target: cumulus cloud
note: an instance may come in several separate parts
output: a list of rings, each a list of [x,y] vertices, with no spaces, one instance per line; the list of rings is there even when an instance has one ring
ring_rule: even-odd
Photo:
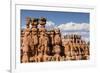
[[[90,40],[90,38],[86,37],[82,37],[82,40],[86,40],[84,41],[89,42]]]
[[[58,27],[58,28],[64,31],[71,31],[69,30],[73,31],[71,30],[75,31],[77,30],[81,31],[79,30],[89,31],[89,24],[85,23],[78,23],[68,22],[70,23],[60,24]]]
[[[47,21],[46,24],[46,26],[45,27],[49,30],[51,30],[55,28],[56,27],[55,23],[51,21]]]

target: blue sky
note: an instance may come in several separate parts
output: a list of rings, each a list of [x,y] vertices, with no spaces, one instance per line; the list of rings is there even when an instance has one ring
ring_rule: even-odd
[[[84,37],[88,38],[89,40],[89,26],[90,20],[89,22],[90,17],[89,13],[75,12],[63,12],[59,11],[61,12],[55,11],[46,11],[32,10],[21,10],[21,25],[22,27],[25,26],[25,19],[27,16],[31,17],[35,18],[33,17],[38,18],[43,17],[47,18],[47,24],[46,25],[48,29],[56,27],[60,28],[62,32],[62,34],[69,33],[74,33],[78,32],[80,34]]]
[[[27,16],[39,18],[40,17],[46,17],[48,21],[52,21],[55,22],[56,25],[63,24],[67,22],[71,22],[80,23],[89,23],[89,13],[85,13],[73,12],[63,12],[49,11],[43,11],[29,10],[21,10],[21,20],[22,20],[21,24],[24,25],[25,25],[25,19]]]

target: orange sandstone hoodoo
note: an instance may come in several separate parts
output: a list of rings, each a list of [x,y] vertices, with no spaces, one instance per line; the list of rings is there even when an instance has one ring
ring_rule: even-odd
[[[82,39],[80,35],[76,34],[67,35],[62,38],[61,34],[60,29],[57,29],[49,30],[45,28],[46,22],[47,21],[46,18],[42,17],[38,19],[37,18],[33,18],[31,19],[30,17],[26,17],[26,28],[21,31],[21,61],[22,63],[33,62],[41,62],[52,61],[56,61],[73,60],[88,60],[89,58],[90,53],[89,52],[89,42],[87,43]],[[62,41],[62,39],[67,41],[63,42],[65,41]],[[40,27],[37,26],[40,25]]]
[[[37,27],[38,23],[38,19],[37,18],[33,18],[31,24],[32,28],[31,29],[31,34],[30,47],[32,51],[33,56],[34,55],[37,54],[38,47],[37,47],[39,42],[38,37],[38,28]]]
[[[22,49],[23,53],[22,58],[22,62],[28,62],[29,60],[28,51],[29,53],[29,48],[30,36],[30,30],[29,25],[31,20],[28,16],[26,19],[26,28],[24,32],[24,34],[22,46],[23,46]]]

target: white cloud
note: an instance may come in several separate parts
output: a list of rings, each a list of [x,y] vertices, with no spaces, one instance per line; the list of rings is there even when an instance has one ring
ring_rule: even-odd
[[[48,26],[55,26],[55,23],[51,21],[47,21],[46,24]]]
[[[45,27],[49,30],[51,30],[55,28],[56,27],[55,23],[51,21],[47,21],[46,24],[46,26]]]
[[[49,31],[51,29],[58,28],[62,31],[74,31],[78,30],[78,31],[82,30],[89,31],[89,24],[85,23],[79,23],[81,24],[78,23],[70,22],[63,24],[61,24],[57,26],[54,22],[50,21],[48,21],[47,20],[46,27]],[[22,28],[25,28],[26,26],[27,25],[23,25]]]
[[[84,37],[81,38],[87,42],[91,41],[90,40],[90,38]]]
[[[61,24],[57,27],[64,31],[67,30],[65,31],[69,30],[67,31],[74,30],[82,30],[89,31],[89,24],[85,23],[79,23],[81,24],[77,23],[69,22],[70,23]]]

